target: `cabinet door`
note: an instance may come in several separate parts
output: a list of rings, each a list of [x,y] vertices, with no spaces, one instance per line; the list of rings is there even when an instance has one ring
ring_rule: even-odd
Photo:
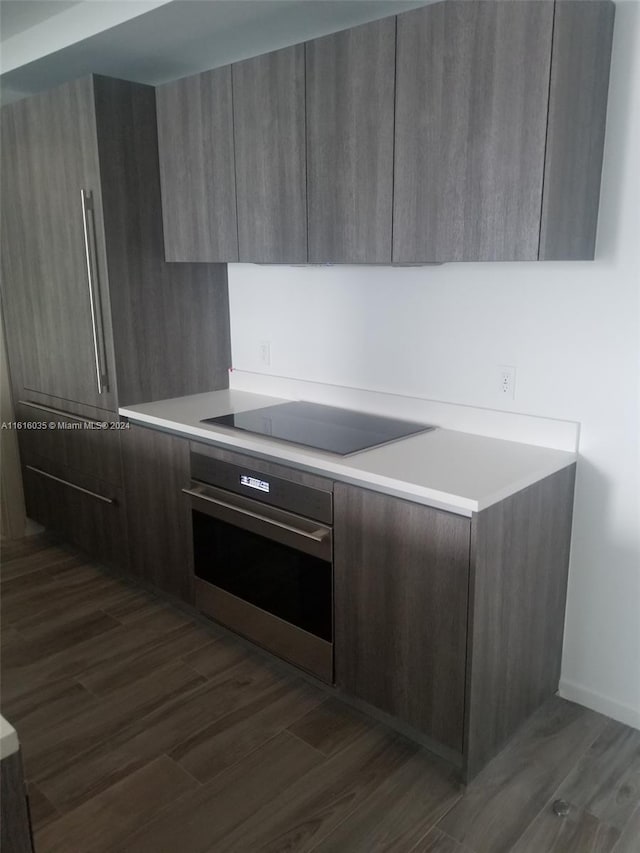
[[[306,48],[307,90],[307,145],[309,261],[344,263],[391,263],[395,29],[395,18],[391,17],[308,42]]]
[[[335,664],[337,684],[347,692],[396,717],[457,752],[462,752],[469,568],[470,519],[343,484],[334,485],[335,610]]]
[[[126,499],[131,572],[161,589],[189,603],[193,603],[191,524],[189,504],[181,489],[189,487],[190,473],[189,440],[131,424],[129,429],[122,431],[121,441]]]
[[[104,317],[108,307],[103,235],[101,231],[100,187],[92,83],[89,77],[10,105],[2,111],[2,174],[3,178],[2,239],[3,294],[8,342],[16,384],[35,392],[104,409],[115,409],[114,387],[98,390],[98,371],[107,385],[113,377],[112,365],[106,364]],[[93,210],[86,209],[83,219],[82,189],[92,194]]]
[[[44,458],[29,457],[23,469],[23,481],[27,515],[47,528],[58,533],[64,540],[75,544],[94,559],[108,564],[120,571],[126,570],[128,561],[125,512],[123,501],[122,488],[80,473],[68,467]]]
[[[305,143],[305,84],[304,45],[297,45],[235,64],[232,68],[239,250],[240,261],[272,263],[304,263],[307,259],[306,160]]]
[[[163,85],[156,90],[159,152],[165,249],[166,261],[223,262],[238,260],[231,78],[231,66],[227,66]]]
[[[500,260],[536,260],[538,256],[554,4],[543,0],[522,0],[513,3],[497,2],[441,2],[398,16],[393,243],[393,262]]]

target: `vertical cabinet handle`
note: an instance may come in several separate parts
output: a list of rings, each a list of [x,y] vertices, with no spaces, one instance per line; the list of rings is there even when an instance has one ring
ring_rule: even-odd
[[[90,233],[88,219],[88,213],[93,210],[93,203],[92,194],[81,188],[81,200],[86,263],[91,317],[95,365],[98,395],[108,390],[106,371],[101,355],[100,341],[98,331],[98,320],[96,306],[96,282],[94,283],[93,263],[90,240]]]

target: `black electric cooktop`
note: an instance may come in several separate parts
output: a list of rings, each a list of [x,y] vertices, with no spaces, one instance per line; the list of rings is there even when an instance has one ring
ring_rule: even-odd
[[[303,401],[294,401],[243,412],[205,419],[201,422],[225,426],[298,444],[342,455],[346,455],[381,445],[404,437],[435,429],[431,426]]]

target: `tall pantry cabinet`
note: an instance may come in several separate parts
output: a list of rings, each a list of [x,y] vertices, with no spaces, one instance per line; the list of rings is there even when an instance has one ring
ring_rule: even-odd
[[[230,355],[226,266],[209,264],[169,264],[164,261],[154,88],[98,76],[91,76],[9,105],[2,110],[2,301],[17,418],[28,425],[18,432],[28,514],[105,561],[127,565],[121,449],[126,446],[126,431],[116,427],[118,406],[227,387]]]

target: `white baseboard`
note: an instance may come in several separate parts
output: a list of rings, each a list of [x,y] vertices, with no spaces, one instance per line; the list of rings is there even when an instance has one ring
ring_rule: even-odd
[[[562,698],[584,706],[634,728],[640,729],[640,709],[617,702],[581,686],[565,680],[560,680],[558,695]]]

